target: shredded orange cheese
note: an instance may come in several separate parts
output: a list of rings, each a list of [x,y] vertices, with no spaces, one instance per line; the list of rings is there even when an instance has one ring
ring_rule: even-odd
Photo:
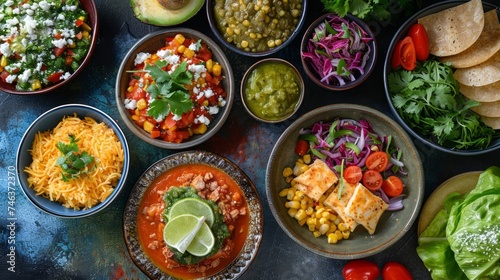
[[[88,209],[105,200],[113,191],[121,176],[124,160],[124,153],[121,143],[113,130],[108,127],[103,123],[96,122],[93,118],[87,117],[81,119],[76,116],[70,117],[65,117],[52,131],[38,132],[35,137],[31,152],[33,161],[25,170],[28,174],[28,184],[36,191],[37,195],[41,195],[53,201],[57,201],[68,208],[79,209]],[[73,134],[77,140],[79,151],[86,151],[95,158],[96,168],[87,174],[83,174],[66,182],[62,178],[62,169],[56,162],[62,155],[56,146],[58,142],[69,143],[68,134]]]

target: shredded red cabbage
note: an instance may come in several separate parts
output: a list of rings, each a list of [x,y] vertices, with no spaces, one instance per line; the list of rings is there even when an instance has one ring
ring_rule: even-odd
[[[365,65],[370,56],[371,50],[368,42],[374,40],[357,24],[333,14],[328,16],[324,22],[317,26],[308,42],[307,51],[302,52],[302,55],[312,68],[320,77],[322,83],[331,84],[345,85],[347,81],[354,81],[363,74]],[[339,68],[341,69],[339,74]]]
[[[364,169],[366,158],[374,151],[386,151],[390,156],[391,161],[383,173],[384,178],[393,175],[402,176],[407,175],[404,164],[401,160],[402,153],[400,149],[391,145],[392,136],[381,136],[375,133],[370,122],[362,119],[358,121],[353,119],[337,119],[332,122],[317,122],[311,128],[301,129],[299,138],[308,141],[313,159],[322,159],[338,176],[343,163],[345,169],[347,166],[356,165]],[[401,201],[403,196],[396,197],[389,199],[381,188],[375,194],[381,197],[385,202],[389,204],[389,210],[398,210],[403,208]]]

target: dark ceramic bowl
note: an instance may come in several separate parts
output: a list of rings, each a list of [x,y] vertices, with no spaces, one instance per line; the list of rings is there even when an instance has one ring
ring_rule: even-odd
[[[118,196],[125,184],[128,174],[130,158],[128,143],[121,129],[111,117],[99,109],[87,105],[77,104],[69,104],[56,107],[40,115],[27,129],[21,140],[18,148],[16,161],[18,174],[18,179],[23,192],[31,203],[41,210],[52,215],[63,218],[79,218],[89,216],[97,213],[101,211],[111,204]],[[69,209],[58,203],[36,194],[34,190],[30,188],[27,180],[28,174],[23,170],[32,163],[31,151],[34,139],[37,133],[54,129],[66,116],[74,116],[75,113],[79,118],[90,117],[99,122],[105,123],[108,127],[112,129],[121,143],[124,154],[124,161],[121,176],[112,194],[104,201],[88,209],[80,210]]]
[[[263,51],[255,52],[249,51],[239,48],[234,44],[229,42],[224,38],[224,34],[222,34],[218,27],[217,20],[214,13],[215,0],[207,0],[206,3],[207,15],[208,19],[211,29],[220,43],[221,43],[230,50],[238,54],[246,56],[255,57],[261,57],[269,55],[277,52],[285,48],[297,35],[300,31],[303,25],[303,23],[306,17],[307,5],[308,0],[303,0],[301,14],[298,23],[293,30],[289,37],[283,42],[279,46]]]
[[[362,74],[356,73],[356,79],[353,81],[348,81],[343,85],[336,83],[327,84],[326,82],[321,81],[321,77],[315,72],[311,65],[309,60],[304,59],[303,53],[307,51],[309,40],[311,40],[316,27],[322,23],[324,23],[326,18],[335,14],[327,13],[316,19],[308,28],[305,32],[301,42],[301,57],[302,65],[309,79],[311,79],[314,83],[323,88],[332,91],[339,91],[351,89],[363,83],[370,75],[374,69],[378,54],[378,49],[375,36],[369,26],[362,20],[354,16],[349,14],[344,17],[345,20],[356,23],[361,28],[369,35],[367,36],[374,39],[367,44],[370,49],[369,57],[366,62],[363,68],[365,72]]]
[[[124,209],[124,238],[130,255],[135,264],[146,274],[152,279],[175,279],[157,266],[148,256],[144,251],[139,241],[137,223],[137,214],[140,210],[140,204],[147,190],[155,180],[157,178],[172,168],[183,165],[201,164],[216,168],[230,176],[240,187],[245,197],[248,207],[250,216],[248,234],[245,239],[243,247],[237,256],[229,265],[213,275],[207,275],[205,279],[237,279],[246,271],[256,256],[262,239],[263,229],[263,211],[261,201],[256,188],[252,182],[240,168],[228,159],[212,153],[201,151],[186,151],[170,155],[158,161],[150,166],[142,175],[133,187]]]
[[[241,92],[241,99],[245,108],[250,115],[257,120],[262,122],[271,123],[276,123],[284,121],[288,119],[297,112],[303,100],[304,96],[305,89],[304,82],[300,73],[291,63],[285,60],[277,58],[268,58],[259,61],[252,65],[246,72],[242,80],[241,85],[240,94]],[[298,79],[299,93],[299,97],[292,111],[280,117],[272,118],[267,118],[264,116],[260,115],[253,111],[248,103],[248,99],[246,96],[246,87],[248,80],[256,68],[266,64],[281,64],[285,65],[295,73]]]
[[[445,1],[430,6],[418,12],[406,21],[398,30],[394,36],[389,46],[385,60],[383,72],[384,78],[384,84],[387,100],[391,110],[397,121],[414,137],[429,146],[437,150],[447,153],[457,155],[462,155],[466,156],[471,155],[478,155],[490,152],[500,148],[500,138],[494,138],[488,147],[482,150],[474,149],[467,150],[463,149],[461,150],[444,147],[440,145],[435,141],[429,137],[422,135],[416,131],[408,124],[405,121],[399,113],[392,102],[392,98],[389,90],[388,77],[392,70],[391,63],[392,58],[396,44],[405,37],[410,27],[417,22],[418,18],[438,12],[462,4],[466,3],[466,1]],[[500,8],[488,3],[483,3],[483,7],[484,11],[496,9],[500,17]]]
[[[336,104],[318,108],[305,114],[290,125],[279,138],[271,153],[266,172],[266,192],[271,211],[275,219],[284,232],[297,243],[308,250],[319,255],[336,259],[355,259],[367,257],[378,253],[392,246],[405,235],[417,218],[424,198],[425,178],[421,161],[418,152],[408,134],[393,120],[379,111],[363,106],[351,104]],[[402,159],[408,175],[401,178],[405,186],[405,196],[403,200],[403,209],[395,212],[387,211],[381,216],[374,235],[370,235],[362,226],[358,226],[350,235],[349,239],[340,241],[336,244],[328,244],[326,235],[316,238],[306,226],[300,226],[296,219],[289,216],[287,207],[285,207],[286,197],[278,196],[281,190],[290,186],[285,180],[282,174],[285,167],[293,167],[297,159],[294,148],[299,136],[299,131],[320,121],[332,121],[336,118],[342,118],[358,120],[363,119],[369,121],[378,135],[392,135],[392,144],[401,149],[402,153]]]
[[[211,39],[206,35],[194,30],[186,28],[171,28],[151,33],[139,40],[128,52],[124,58],[119,68],[116,79],[115,93],[115,97],[119,113],[127,127],[138,137],[148,143],[157,147],[168,149],[183,149],[192,147],[202,143],[212,137],[224,124],[230,113],[234,101],[235,89],[235,82],[233,72],[230,63],[222,49]],[[213,60],[218,62],[222,67],[222,74],[224,78],[222,82],[224,88],[227,94],[225,106],[221,107],[218,113],[210,123],[206,133],[199,135],[194,135],[187,140],[181,143],[173,143],[158,139],[151,138],[150,134],[145,131],[133,121],[129,112],[124,106],[125,95],[130,79],[128,71],[134,69],[134,60],[137,54],[142,52],[155,53],[160,48],[165,46],[165,41],[168,36],[174,36],[177,34],[183,34],[186,38],[197,39],[201,39],[209,48],[213,54]]]
[[[78,68],[66,79],[62,81],[40,89],[32,91],[20,91],[16,89],[15,85],[6,82],[0,79],[0,91],[6,92],[12,94],[27,95],[40,94],[50,92],[63,87],[68,84],[80,73],[81,73],[86,66],[89,62],[95,48],[97,44],[98,34],[98,15],[97,11],[96,6],[93,0],[79,0],[82,8],[86,11],[88,15],[89,25],[91,28],[90,37],[91,35],[91,40],[88,52]]]

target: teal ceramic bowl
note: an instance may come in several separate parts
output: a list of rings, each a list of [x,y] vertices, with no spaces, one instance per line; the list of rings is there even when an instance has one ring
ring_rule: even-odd
[[[318,108],[305,114],[290,125],[283,133],[277,141],[271,153],[266,172],[266,193],[269,205],[275,220],[286,234],[298,244],[308,250],[319,255],[335,259],[355,259],[367,257],[378,253],[390,247],[403,237],[417,219],[424,197],[425,179],[421,160],[417,150],[408,134],[393,120],[379,111],[363,106],[351,104],[336,104]],[[401,149],[403,162],[408,175],[401,178],[405,186],[405,196],[403,200],[403,209],[395,212],[385,211],[379,221],[374,235],[370,235],[366,229],[359,225],[350,235],[349,239],[340,241],[336,244],[328,244],[326,235],[316,238],[306,226],[300,226],[295,218],[290,217],[285,206],[286,198],[278,196],[281,190],[290,186],[285,180],[282,174],[285,167],[293,167],[298,157],[293,150],[298,139],[300,130],[311,126],[318,121],[333,121],[336,117],[345,119],[366,120],[371,123],[376,133],[380,135],[392,135],[392,144]]]

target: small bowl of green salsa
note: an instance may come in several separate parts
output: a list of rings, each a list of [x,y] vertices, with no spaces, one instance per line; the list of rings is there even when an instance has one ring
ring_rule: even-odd
[[[290,63],[284,60],[277,58],[270,58],[261,60],[250,67],[244,75],[241,85],[241,98],[245,107],[251,116],[260,121],[270,123],[275,123],[283,121],[292,116],[298,109],[302,102],[304,94],[304,82],[298,70]]]

